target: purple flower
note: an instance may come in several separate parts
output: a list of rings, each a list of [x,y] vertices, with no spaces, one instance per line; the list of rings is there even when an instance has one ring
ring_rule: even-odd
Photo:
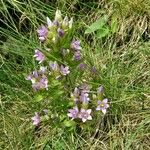
[[[79,89],[76,87],[75,88],[73,94],[75,97],[78,97],[80,93]]]
[[[59,69],[58,63],[56,61],[52,62],[53,61],[49,62],[50,69],[54,71],[58,71]]]
[[[47,67],[41,66],[39,72],[41,73],[45,73],[47,69]]]
[[[77,107],[75,107],[72,109],[67,110],[70,112],[67,114],[69,118],[70,116],[72,119],[72,120],[79,117],[78,116],[79,111]]]
[[[88,85],[85,83],[83,83],[79,88],[81,91],[81,93],[89,93],[90,90],[89,85]]]
[[[84,63],[80,63],[78,67],[80,68],[78,69],[84,70],[86,68],[86,64]]]
[[[74,54],[74,60],[78,61],[81,60],[81,55],[80,51],[76,51]]]
[[[108,107],[109,107],[108,103],[108,99],[107,98],[102,101],[99,100],[98,102],[98,106],[97,106],[96,110],[101,110],[105,115]]]
[[[82,119],[83,123],[84,122],[87,120],[92,120],[92,118],[90,114],[91,114],[91,109],[86,109],[88,110],[81,108],[80,112],[78,116],[78,117]]]
[[[86,103],[88,103],[90,99],[88,96],[90,95],[87,93],[81,93],[81,94],[80,98],[81,102]]]
[[[65,33],[62,29],[58,28],[57,31],[58,35],[61,37],[63,37]]]
[[[43,26],[40,26],[37,30],[38,35],[41,42],[42,40],[42,42],[47,38],[48,32],[48,30],[46,26],[42,25]]]
[[[103,94],[104,92],[104,88],[105,87],[101,86],[97,88],[97,93],[99,94]]]
[[[40,89],[45,89],[48,90],[48,80],[47,77],[45,75],[42,75],[43,76],[36,79],[34,78],[34,80],[32,82],[32,87],[36,91]],[[33,82],[34,81],[34,82]]]
[[[77,50],[78,51],[82,49],[80,45],[80,41],[78,40],[73,40],[71,44],[71,48],[74,50]]]
[[[61,74],[65,76],[70,73],[69,68],[68,66],[64,67],[65,66],[61,65],[60,70]]]
[[[45,56],[42,52],[37,49],[36,48],[35,53],[34,57],[35,57],[38,62],[39,60],[39,64],[43,62],[45,60]]]
[[[33,121],[33,125],[38,126],[40,122],[40,115],[39,117],[38,113],[35,112],[35,116],[31,118]]]

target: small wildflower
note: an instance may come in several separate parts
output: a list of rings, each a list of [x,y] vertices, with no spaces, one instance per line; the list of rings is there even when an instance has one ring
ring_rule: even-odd
[[[53,25],[52,21],[48,18],[50,17],[47,17],[47,22],[48,28],[51,28]]]
[[[33,125],[38,126],[40,122],[40,117],[38,113],[35,113],[35,116],[31,118],[33,121]]]
[[[69,27],[71,30],[73,22],[73,18],[71,18],[69,22]]]
[[[35,57],[38,62],[39,60],[39,64],[43,62],[45,60],[45,56],[42,52],[37,49],[36,48],[35,53],[34,57]]]
[[[70,73],[69,68],[68,66],[64,67],[65,66],[61,65],[60,70],[61,74],[65,76]]]
[[[90,88],[89,85],[88,85],[85,83],[83,83],[79,88],[81,91],[81,93],[89,93],[90,92]]]
[[[59,37],[63,37],[65,33],[62,29],[58,28],[57,30]]]
[[[49,66],[51,70],[56,71],[60,70],[59,69],[59,66],[57,62],[56,61],[52,62],[53,61],[49,62]]]
[[[80,98],[81,102],[86,103],[88,103],[90,99],[89,96],[89,94],[87,93],[81,93],[81,94]]]
[[[71,117],[72,119],[72,120],[79,117],[78,116],[79,111],[77,107],[72,108],[74,109],[69,109],[68,112],[69,110],[68,117]]]
[[[74,50],[77,50],[78,51],[82,49],[80,45],[80,41],[78,40],[73,40],[71,44],[71,48]]]
[[[64,19],[62,22],[62,28],[65,29],[67,28],[69,24],[68,17],[66,15]]]
[[[39,72],[41,73],[45,73],[47,69],[47,67],[41,66]]]
[[[42,41],[42,42],[46,39],[48,34],[48,30],[46,26],[43,25],[37,29],[37,32],[39,36],[40,41]]]
[[[76,51],[74,54],[74,60],[78,61],[81,60],[81,55],[80,51]]]
[[[78,66],[80,70],[84,70],[86,68],[86,64],[84,63],[80,63],[79,66]]]
[[[99,86],[101,87],[97,88],[97,93],[99,94],[103,94],[104,92],[104,87],[103,86]]]
[[[103,99],[105,100],[101,101],[99,99],[98,104],[98,105],[96,109],[97,110],[101,110],[105,115],[108,107],[109,107],[108,103],[108,99]]]
[[[55,21],[62,21],[61,12],[61,11],[57,9],[55,15]]]
[[[91,109],[86,109],[88,110],[81,108],[80,112],[78,116],[80,118],[81,118],[83,122],[87,121],[88,120],[92,120],[92,118],[90,114],[91,114]]]

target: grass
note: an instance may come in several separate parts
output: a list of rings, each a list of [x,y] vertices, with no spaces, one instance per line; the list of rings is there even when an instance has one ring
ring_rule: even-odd
[[[129,0],[114,1],[114,0],[89,1],[79,0],[42,1],[38,0],[26,0],[21,2],[16,0],[1,0],[0,11],[1,18],[0,35],[0,124],[0,149],[24,150],[33,149],[42,149],[46,150],[50,149],[59,150],[67,149],[69,150],[84,149],[95,150],[93,149],[106,150],[146,150],[150,149],[149,139],[150,141],[150,99],[149,86],[150,80],[149,76],[150,72],[149,58],[150,52],[149,50],[150,46],[149,38],[150,32],[149,19],[150,15],[149,0],[142,1],[138,0],[132,2]],[[30,85],[25,79],[27,73],[37,66],[32,56],[34,49],[38,46],[38,42],[35,31],[39,24],[45,22],[45,16],[53,17],[57,7],[61,9],[62,13],[70,16],[74,16],[76,32],[75,36],[81,39],[85,57],[89,66],[95,66],[97,69],[97,75],[93,84],[104,84],[107,96],[111,101],[111,107],[108,114],[100,123],[95,138],[92,138],[96,132],[86,132],[78,134],[77,132],[71,133],[67,131],[63,127],[58,130],[52,127],[50,123],[42,125],[38,132],[32,127],[30,118],[32,117],[35,111],[40,110],[44,107],[45,103],[34,103],[33,94]],[[109,16],[107,25],[111,25],[112,19],[116,17],[117,23],[117,31],[101,39],[97,38],[95,34],[88,35],[84,34],[86,28],[99,18],[106,14]]]

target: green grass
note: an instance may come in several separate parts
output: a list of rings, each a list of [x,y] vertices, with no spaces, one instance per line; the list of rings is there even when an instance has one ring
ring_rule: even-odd
[[[146,150],[150,149],[149,139],[150,141],[150,94],[149,89],[150,77],[149,79],[150,69],[149,59],[150,53],[150,43],[149,39],[150,33],[149,19],[150,15],[150,0],[137,0],[133,2],[129,0],[104,0],[100,1],[68,0],[53,1],[29,0],[22,1],[16,0],[0,0],[0,7],[1,22],[0,31],[0,117],[0,149],[17,150],[42,149],[47,150],[51,149],[56,150],[61,150],[65,149],[72,150],[80,149],[87,150],[109,150]],[[44,109],[45,103],[34,103],[32,90],[29,83],[25,80],[25,76],[33,69],[38,67],[33,58],[34,49],[39,46],[35,31],[38,25],[45,22],[45,16],[53,17],[57,7],[62,11],[63,15],[67,14],[69,17],[73,16],[76,30],[75,36],[81,39],[84,50],[84,55],[89,66],[96,66],[97,72],[93,85],[97,85],[101,84],[105,86],[105,94],[111,101],[111,106],[108,114],[100,123],[98,129],[99,131],[94,139],[93,137],[96,131],[88,133],[84,132],[80,133],[76,132],[71,133],[67,131],[63,127],[57,130],[51,126],[51,123],[43,124],[39,130],[35,131],[31,124],[31,118],[35,111]],[[99,18],[106,14],[110,17],[106,25],[110,26],[113,18],[117,18],[117,31],[101,39],[97,38],[94,33],[89,35],[84,34],[86,28]]]

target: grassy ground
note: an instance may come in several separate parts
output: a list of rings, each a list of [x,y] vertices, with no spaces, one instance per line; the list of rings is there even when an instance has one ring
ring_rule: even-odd
[[[26,0],[22,1],[16,0],[1,0],[0,5],[0,92],[0,149],[17,150],[42,149],[47,150],[51,149],[56,150],[74,150],[79,149],[88,150],[149,150],[150,146],[149,142],[150,138],[150,95],[149,90],[150,76],[150,41],[150,0],[97,0],[93,1],[83,0],[44,0]],[[38,44],[38,42],[35,31],[40,24],[45,21],[45,16],[53,17],[57,7],[62,11],[63,15],[67,14],[69,17],[74,16],[75,26],[77,31],[75,36],[81,39],[84,50],[84,54],[88,63],[97,68],[98,74],[95,80],[96,84],[102,83],[105,87],[107,96],[112,102],[109,112],[100,125],[98,134],[92,139],[94,133],[72,133],[68,132],[63,128],[57,131],[48,124],[43,126],[38,132],[34,133],[34,128],[30,126],[32,116],[37,109],[41,109],[44,104],[38,104],[33,101],[33,94],[30,85],[25,79],[25,75],[32,69],[37,67],[33,57],[33,53]],[[109,34],[102,38],[97,38],[96,34],[84,34],[86,28],[99,18],[108,14],[107,26],[111,26],[112,20],[116,20],[116,31]]]

